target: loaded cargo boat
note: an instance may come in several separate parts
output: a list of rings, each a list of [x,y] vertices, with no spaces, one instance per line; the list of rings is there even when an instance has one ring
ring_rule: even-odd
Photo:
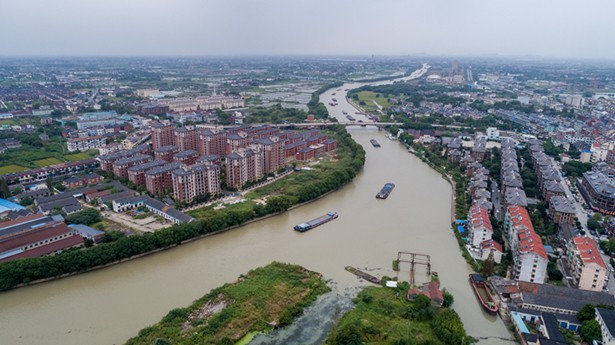
[[[395,188],[395,184],[391,183],[386,183],[381,190],[376,196],[376,198],[381,199],[386,199],[394,188]]]
[[[381,145],[375,140],[377,139],[371,139],[370,142],[373,146],[374,147],[381,147]]]
[[[294,227],[294,230],[301,232],[304,232],[321,225],[339,217],[337,212],[328,212],[327,214],[317,218],[309,221],[305,223],[299,224]]]
[[[357,269],[351,266],[347,266],[344,268],[348,271],[365,280],[375,284],[380,284],[380,279],[376,277]]]
[[[478,299],[482,306],[487,312],[496,314],[498,310],[498,306],[491,294],[490,289],[488,285],[484,280],[480,274],[470,274],[469,277],[470,284],[471,284]]]

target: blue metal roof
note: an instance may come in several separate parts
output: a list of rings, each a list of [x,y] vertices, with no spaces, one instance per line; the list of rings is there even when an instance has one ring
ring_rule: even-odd
[[[5,199],[0,199],[0,213],[11,210],[16,211],[22,210],[25,208],[24,207],[18,204],[9,201]]]
[[[512,312],[511,314],[512,318],[520,332],[521,333],[530,333],[529,330],[525,324],[522,319],[518,314],[517,312]]]

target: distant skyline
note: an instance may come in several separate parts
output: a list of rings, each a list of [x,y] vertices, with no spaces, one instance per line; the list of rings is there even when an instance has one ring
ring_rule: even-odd
[[[3,17],[0,23],[0,56],[171,56],[194,55],[395,55],[530,56],[550,58],[594,59],[615,60],[615,47],[610,40],[615,32],[612,16],[615,12],[615,0],[541,0],[521,0],[513,1],[491,0],[264,0],[107,0],[103,1],[71,0],[0,0]]]

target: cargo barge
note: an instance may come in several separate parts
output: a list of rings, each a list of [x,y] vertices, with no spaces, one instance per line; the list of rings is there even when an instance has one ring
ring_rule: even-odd
[[[395,188],[395,184],[391,183],[386,183],[381,190],[376,196],[376,198],[381,199],[386,199],[394,188]]]
[[[381,147],[381,145],[375,140],[377,139],[371,139],[370,142],[373,146],[374,147]]]
[[[469,277],[470,284],[471,284],[478,299],[482,306],[487,312],[495,314],[498,310],[498,306],[491,294],[490,289],[488,285],[484,280],[480,274],[470,274]]]
[[[294,227],[294,230],[301,232],[304,232],[326,223],[334,219],[338,218],[338,213],[336,212],[328,212],[327,214],[317,218],[309,221],[305,223],[299,224]]]
[[[351,266],[346,266],[345,269],[349,272],[354,274],[360,278],[375,284],[380,284],[380,279],[376,277],[357,269]]]

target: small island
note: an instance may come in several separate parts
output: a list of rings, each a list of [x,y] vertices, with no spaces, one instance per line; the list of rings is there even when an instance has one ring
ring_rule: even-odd
[[[414,296],[408,282],[400,282],[396,288],[380,287],[367,287],[360,292],[354,301],[355,306],[340,319],[325,341],[325,345],[344,344],[442,344],[450,345],[459,344],[468,344],[472,343],[472,338],[467,335],[462,322],[457,313],[450,307],[452,303],[452,296],[445,291],[443,301],[437,301],[428,297],[421,293]]]
[[[126,345],[152,344],[234,344],[242,339],[246,344],[256,334],[265,332],[290,324],[294,318],[302,313],[304,309],[315,301],[318,296],[330,290],[319,274],[295,265],[274,262],[264,267],[255,269],[239,277],[238,281],[214,289],[188,307],[173,309],[157,324],[142,329],[137,336],[128,340]]]

